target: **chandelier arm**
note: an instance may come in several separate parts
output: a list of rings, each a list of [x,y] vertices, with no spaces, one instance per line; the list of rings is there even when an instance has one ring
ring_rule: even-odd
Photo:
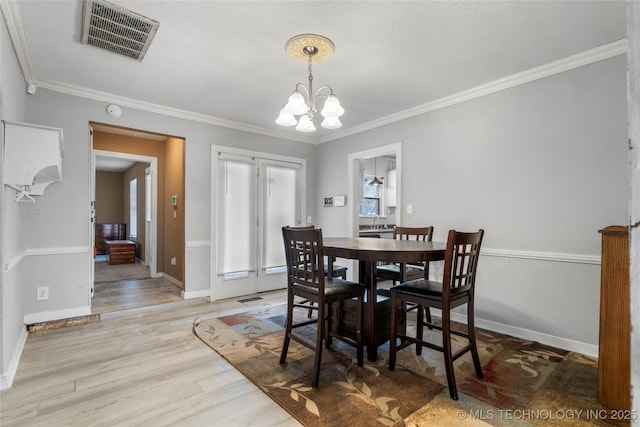
[[[296,84],[295,90],[304,93],[309,100],[310,97],[310,93],[306,86],[302,83],[301,82]],[[303,91],[300,91],[300,89],[303,89]]]
[[[319,97],[324,97],[328,98],[329,96],[334,95],[332,88],[328,85],[324,85],[316,90],[313,96],[314,100],[318,98]],[[324,94],[320,92],[324,89],[328,89],[329,91],[329,93],[328,94]]]

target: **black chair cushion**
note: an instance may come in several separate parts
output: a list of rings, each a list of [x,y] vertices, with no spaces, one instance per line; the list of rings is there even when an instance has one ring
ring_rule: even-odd
[[[325,295],[330,296],[334,296],[342,294],[349,294],[361,292],[361,289],[365,287],[362,284],[338,278],[325,278]],[[318,288],[313,287],[296,283],[293,283],[293,288],[310,294],[317,295],[318,293]]]
[[[340,276],[346,272],[348,268],[345,266],[335,266],[335,264],[332,272],[334,277],[335,276]],[[328,275],[328,267],[325,267],[324,270],[325,275]]]
[[[392,273],[399,274],[399,265],[395,264],[384,264],[386,265],[381,265],[376,267],[377,272],[378,271],[383,271]]]
[[[400,272],[400,266],[396,264],[386,264],[375,267],[378,277],[387,278],[398,278],[395,280],[399,280]],[[424,275],[424,270],[419,268],[413,267],[410,265],[405,265],[405,280],[411,280],[423,277]]]
[[[393,292],[398,292],[410,295],[414,295],[431,299],[442,299],[442,283],[434,281],[420,279],[393,286],[390,290]],[[451,294],[451,300],[461,298],[467,296],[469,292],[467,290],[462,292],[455,292]]]

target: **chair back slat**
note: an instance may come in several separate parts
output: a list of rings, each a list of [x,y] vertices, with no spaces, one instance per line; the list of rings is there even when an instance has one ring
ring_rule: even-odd
[[[316,288],[322,293],[324,290],[324,263],[322,233],[321,229],[315,229],[311,227],[302,227],[298,228],[288,227],[283,227],[282,229],[285,248],[285,254],[287,265],[287,269],[288,281],[290,285],[298,284]]]
[[[393,238],[399,240],[409,240],[428,241],[432,241],[433,231],[433,226],[423,227],[406,227],[394,226]]]
[[[478,261],[484,230],[480,229],[478,232],[470,233],[458,232],[454,230],[450,230],[448,235],[443,279],[443,299],[447,300],[450,294],[469,290],[473,291],[476,275]]]

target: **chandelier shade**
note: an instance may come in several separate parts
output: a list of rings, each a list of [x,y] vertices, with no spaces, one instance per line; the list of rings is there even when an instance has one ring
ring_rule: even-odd
[[[327,117],[336,118],[341,116],[344,114],[344,110],[340,104],[340,102],[336,96],[332,94],[328,96],[325,102],[324,107],[321,112],[321,115],[326,118]]]
[[[294,115],[290,112],[284,108],[282,109],[281,109],[280,113],[276,121],[277,124],[283,126],[294,126],[298,123]]]
[[[306,113],[310,110],[303,96],[299,91],[295,91],[289,98],[287,103],[284,108],[288,112],[294,115],[301,115]]]
[[[338,117],[325,117],[321,124],[322,127],[328,129],[336,129],[341,127],[342,125]]]
[[[324,36],[313,34],[302,34],[289,39],[285,45],[285,51],[293,60],[305,60],[308,64],[308,86],[302,83],[297,83],[295,89],[280,112],[276,120],[277,124],[283,126],[295,126],[296,131],[305,132],[314,132],[316,128],[313,122],[314,116],[317,111],[316,105],[320,99],[324,98],[324,105],[320,113],[324,119],[320,125],[327,129],[336,129],[342,126],[339,117],[343,115],[345,111],[330,86],[326,85],[320,87],[314,92],[313,86],[312,59],[321,62],[329,58],[335,48],[333,42]]]
[[[301,132],[312,132],[316,130],[316,129],[313,123],[312,117],[308,114],[305,114],[301,116],[295,129]]]

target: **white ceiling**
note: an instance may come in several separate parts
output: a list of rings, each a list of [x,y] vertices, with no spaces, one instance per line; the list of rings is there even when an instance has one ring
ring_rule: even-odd
[[[609,44],[619,49],[626,34],[626,3],[622,1],[300,1],[112,1],[161,23],[145,58],[140,62],[80,43],[83,2],[76,0],[21,1],[5,0],[2,5],[13,38],[18,37],[16,51],[29,81],[37,87],[72,93],[121,105],[126,116],[128,106],[308,142],[326,141],[420,112],[463,92]],[[284,42],[299,33],[318,33],[331,38],[337,47],[332,59],[314,66],[314,85],[330,84],[347,112],[342,116],[343,128],[332,131],[321,129],[311,135],[275,125],[274,120],[297,82],[306,82],[306,65],[291,60],[284,54]]]

